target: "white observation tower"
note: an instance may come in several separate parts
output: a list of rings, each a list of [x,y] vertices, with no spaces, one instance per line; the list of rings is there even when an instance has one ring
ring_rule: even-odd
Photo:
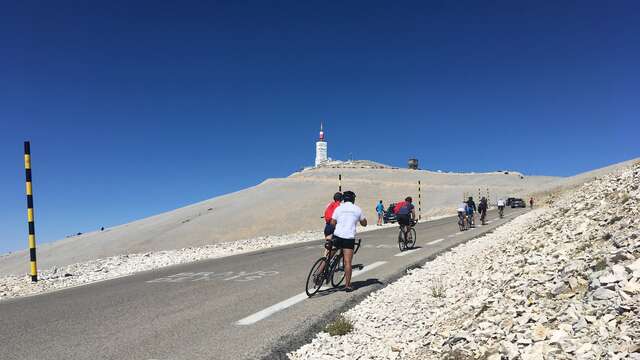
[[[321,122],[320,127],[320,129],[318,141],[316,143],[316,150],[315,165],[316,167],[325,162],[328,160],[327,153],[327,142],[325,141],[323,128],[323,124]]]

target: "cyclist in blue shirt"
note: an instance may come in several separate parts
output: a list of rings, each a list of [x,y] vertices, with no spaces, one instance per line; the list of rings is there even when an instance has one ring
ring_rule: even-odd
[[[469,197],[466,208],[467,217],[468,217],[470,222],[468,223],[472,226],[476,225],[475,224],[474,217],[474,212],[476,211],[476,207],[475,202],[474,202],[472,197]]]

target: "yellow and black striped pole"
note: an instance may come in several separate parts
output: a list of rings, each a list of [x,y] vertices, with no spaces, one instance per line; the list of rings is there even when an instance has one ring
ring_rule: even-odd
[[[37,282],[37,272],[36,253],[35,230],[34,221],[33,198],[32,177],[31,166],[30,141],[24,141],[24,160],[25,164],[26,186],[27,207],[28,227],[28,239],[30,255],[30,274],[32,282]]]
[[[342,192],[342,177],[340,173],[338,177],[339,192]]]
[[[418,180],[418,200],[419,216],[419,220],[421,220],[421,182],[422,181]]]

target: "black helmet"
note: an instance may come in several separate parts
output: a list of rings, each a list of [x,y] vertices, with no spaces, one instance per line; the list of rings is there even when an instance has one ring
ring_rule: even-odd
[[[341,192],[336,192],[333,197],[333,200],[336,201],[341,201],[343,196]]]
[[[409,196],[405,198],[405,201],[411,203],[412,201],[412,197]]]
[[[354,192],[350,191],[345,191],[342,196],[342,200],[345,202],[349,202],[354,203],[356,198],[356,194]]]

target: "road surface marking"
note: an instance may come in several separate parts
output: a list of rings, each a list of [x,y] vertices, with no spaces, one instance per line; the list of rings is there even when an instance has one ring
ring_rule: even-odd
[[[255,313],[236,322],[237,325],[251,325],[272,315],[307,299],[308,297],[305,292],[294,296]],[[374,269],[387,263],[386,261],[378,261],[366,266],[361,270],[353,272],[352,277],[355,277]],[[327,286],[320,289],[322,290],[330,288]]]
[[[455,234],[452,234],[447,236],[450,237],[450,238],[455,236]]]
[[[440,238],[440,239],[435,240],[428,243],[426,244],[429,245],[433,245],[438,243],[444,240],[444,238]]]
[[[266,276],[274,276],[280,273],[276,271],[263,271],[247,272],[243,271],[236,273],[230,271],[228,272],[223,272],[219,273],[211,272],[202,272],[194,273],[190,272],[174,274],[169,276],[146,281],[148,283],[171,283],[186,282],[209,281],[215,280],[228,281],[238,281],[243,282],[256,280]]]
[[[422,249],[419,248],[417,249],[407,250],[400,253],[393,255],[398,257],[408,255],[418,251]]]
[[[458,235],[463,234],[463,232],[458,232],[454,235]]]

